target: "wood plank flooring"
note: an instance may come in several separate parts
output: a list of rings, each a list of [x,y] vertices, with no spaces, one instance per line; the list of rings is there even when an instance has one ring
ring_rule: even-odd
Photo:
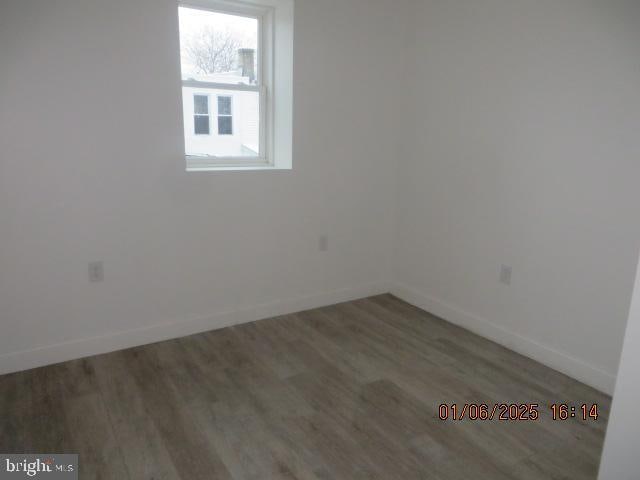
[[[389,295],[384,295],[193,336],[0,377],[0,453],[80,453],[80,479],[223,479],[343,479],[348,480],[371,479],[497,480],[596,479],[610,404],[610,398],[557,372],[430,315]],[[539,421],[440,421],[437,407],[442,403],[539,403]],[[552,421],[549,405],[553,403],[599,404],[599,420]]]

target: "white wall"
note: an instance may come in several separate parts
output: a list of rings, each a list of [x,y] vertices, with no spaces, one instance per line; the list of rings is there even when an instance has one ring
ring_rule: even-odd
[[[633,0],[423,0],[414,5],[414,110],[413,153],[400,171],[398,195],[397,295],[550,365],[603,390],[611,391],[618,364],[640,240],[638,205],[640,99],[638,2]],[[513,266],[513,282],[510,288],[498,283],[500,264]]]
[[[0,4],[0,373],[384,291],[394,276],[393,293],[609,392],[612,388],[622,341],[640,237],[637,210],[639,97],[637,1],[631,0],[296,0],[294,171],[186,174],[183,156],[176,0],[58,0],[11,0]],[[103,284],[87,283],[87,262],[103,259],[107,276]],[[515,269],[511,288],[497,283],[499,266],[504,263]],[[327,233],[331,251],[318,253],[318,235]]]
[[[11,0],[0,3],[0,373],[64,359],[388,290],[393,198],[388,181],[396,167],[391,161],[398,148],[395,132],[400,105],[379,94],[403,67],[404,10],[396,0],[296,0],[294,170],[285,172],[185,173],[181,118],[177,0],[58,0]],[[87,280],[87,263],[94,260],[105,261],[105,283],[91,285]],[[330,251],[318,252],[318,235],[329,234]]]
[[[599,476],[599,480],[637,480],[640,469],[638,457],[638,432],[640,432],[640,417],[637,412],[640,404],[640,385],[638,381],[640,377],[640,269],[639,267],[633,298],[616,385]]]

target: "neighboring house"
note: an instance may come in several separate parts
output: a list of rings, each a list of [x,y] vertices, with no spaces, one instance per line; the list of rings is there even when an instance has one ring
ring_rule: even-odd
[[[259,94],[255,92],[205,88],[183,84],[183,107],[186,151],[189,155],[222,157],[229,156],[257,156],[259,151]],[[238,71],[218,74],[190,76],[183,80],[190,81],[235,85],[240,84],[249,85],[254,82],[253,73],[239,69]]]

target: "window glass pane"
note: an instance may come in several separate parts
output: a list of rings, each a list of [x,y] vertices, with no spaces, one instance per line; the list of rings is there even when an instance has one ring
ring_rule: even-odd
[[[194,118],[194,130],[196,135],[206,135],[210,134],[209,120],[209,116],[200,116],[196,115]]]
[[[237,84],[256,85],[258,34],[258,19],[179,6],[182,80]]]
[[[219,116],[218,119],[218,133],[221,135],[233,135],[232,126],[232,116]]]
[[[197,125],[195,129],[191,121],[185,122],[184,134],[185,140],[185,151],[188,156],[239,157],[260,157],[260,93],[251,91],[234,91],[219,89],[207,89],[184,86],[183,91],[183,113],[185,119],[194,118]],[[195,115],[194,111],[193,96],[207,92],[214,105],[210,110],[211,117]],[[231,115],[215,115],[216,97],[230,97]]]
[[[232,115],[232,97],[224,96],[218,96],[218,115]]]
[[[208,97],[203,95],[194,95],[194,114],[202,114],[206,115],[209,114]]]

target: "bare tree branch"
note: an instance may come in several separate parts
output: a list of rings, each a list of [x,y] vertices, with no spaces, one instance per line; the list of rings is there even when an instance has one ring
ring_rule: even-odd
[[[184,47],[184,51],[186,56],[195,67],[200,74],[208,74],[229,72],[236,68],[237,60],[237,53],[240,46],[240,41],[229,32],[223,32],[217,31],[210,27],[205,27],[188,41]]]

